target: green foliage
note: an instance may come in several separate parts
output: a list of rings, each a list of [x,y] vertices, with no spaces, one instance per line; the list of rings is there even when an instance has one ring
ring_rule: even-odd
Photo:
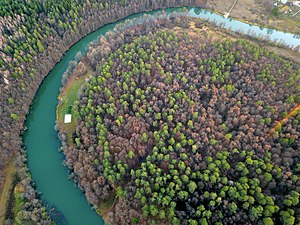
[[[117,186],[116,192],[116,196],[119,197],[126,197],[127,195],[126,191],[120,186],[118,188]]]
[[[279,8],[276,6],[275,6],[272,11],[272,13],[274,16],[278,16],[279,14]]]
[[[265,218],[263,220],[264,225],[274,225],[274,224],[273,220],[269,217]]]
[[[232,134],[229,133],[225,135],[225,138],[228,140],[232,138]]]
[[[8,103],[10,104],[14,104],[15,100],[12,98],[8,98]]]
[[[10,115],[10,118],[14,119],[12,120],[17,120],[19,118],[17,114],[13,113]]]
[[[193,181],[191,181],[188,186],[190,194],[191,193],[192,193],[196,190],[197,186],[197,184]]]
[[[188,35],[159,30],[148,35],[137,35],[128,42],[126,41],[100,61],[94,59],[97,70],[94,79],[86,85],[81,97],[78,109],[80,119],[78,129],[82,142],[77,150],[82,152],[89,143],[95,141],[93,154],[100,158],[99,174],[104,177],[106,187],[117,188],[117,196],[126,196],[123,191],[136,198],[144,217],[148,217],[149,221],[166,220],[173,224],[221,224],[229,218],[238,225],[244,218],[254,224],[272,224],[280,220],[285,223],[298,221],[294,213],[299,204],[299,195],[294,188],[298,178],[295,172],[298,168],[293,164],[294,172],[287,169],[292,160],[283,160],[286,167],[281,167],[280,163],[274,163],[274,152],[264,149],[280,147],[295,147],[296,137],[279,133],[277,140],[271,143],[265,137],[265,128],[269,128],[277,119],[274,114],[279,107],[266,95],[257,95],[258,87],[265,87],[271,95],[278,79],[269,63],[268,52],[253,46],[242,40],[234,42],[229,40],[213,43],[206,41],[205,47],[200,47],[199,54],[194,58],[183,51],[179,54],[171,47],[176,45],[180,49],[188,49],[194,41],[189,40]],[[260,58],[264,59],[260,66],[256,63]],[[292,104],[288,101],[281,101],[282,104]],[[189,67],[190,63],[195,61],[196,65]],[[252,65],[256,65],[256,74]],[[125,185],[130,182],[130,188]],[[137,30],[132,34],[139,34]],[[239,217],[232,216],[239,213]],[[210,51],[205,52],[208,46]]]

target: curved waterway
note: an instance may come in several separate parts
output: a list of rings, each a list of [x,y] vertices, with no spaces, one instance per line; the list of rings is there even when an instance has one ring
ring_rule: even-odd
[[[24,134],[24,141],[27,151],[28,166],[38,191],[42,193],[41,198],[43,202],[57,210],[54,212],[48,209],[53,218],[58,225],[100,225],[104,224],[103,220],[91,208],[83,194],[72,180],[68,180],[68,171],[66,167],[62,165],[64,159],[64,155],[58,151],[61,145],[54,127],[56,117],[55,113],[57,104],[57,98],[61,84],[61,79],[63,74],[66,70],[70,61],[74,59],[77,52],[86,53],[86,46],[100,36],[111,30],[124,19],[113,24],[107,25],[86,36],[70,48],[45,79],[41,85],[36,95],[26,121],[27,130]],[[274,30],[249,25],[242,22],[230,19],[226,19],[218,15],[199,8],[189,8],[189,14],[193,17],[203,18],[220,24],[224,27],[235,31],[254,34],[258,36],[267,35],[271,40],[284,42],[289,45],[294,47],[300,45],[300,41],[299,36]],[[125,18],[129,19],[141,16],[145,14],[152,14],[163,10],[158,10],[148,13],[141,13]],[[181,10],[180,8],[164,10],[168,13]]]

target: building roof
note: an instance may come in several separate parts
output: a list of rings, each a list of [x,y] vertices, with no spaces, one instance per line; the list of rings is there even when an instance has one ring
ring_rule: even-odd
[[[70,114],[65,114],[64,119],[64,123],[71,123],[71,121],[72,115]]]

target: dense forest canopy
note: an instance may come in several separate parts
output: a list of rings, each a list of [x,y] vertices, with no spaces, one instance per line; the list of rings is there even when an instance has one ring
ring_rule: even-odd
[[[21,129],[32,98],[38,86],[44,77],[67,49],[80,38],[103,25],[120,19],[137,12],[150,10],[163,7],[189,5],[194,5],[196,1],[186,0],[172,0],[168,1],[158,0],[154,1],[146,0],[126,0],[122,1],[112,0],[94,0],[88,1],[78,0],[74,1],[64,0],[65,1],[51,0],[44,1],[36,0],[5,0],[0,2],[0,61],[1,111],[2,119],[0,124],[3,135],[0,136],[2,146],[0,168],[4,167],[7,160],[18,149],[20,144],[19,135]]]
[[[7,217],[15,217],[16,222],[20,224],[47,224],[51,223],[34,190],[31,185],[31,179],[27,170],[25,152],[22,146],[22,142],[19,136],[24,127],[24,121],[34,95],[43,79],[58,61],[66,50],[84,36],[96,29],[108,23],[114,22],[134,13],[167,7],[184,6],[204,6],[207,0],[195,0],[91,0],[87,1],[81,0],[0,0],[0,6],[0,117],[0,189],[3,182],[3,171],[9,163],[17,158],[18,178],[14,183],[20,182],[15,188],[18,192],[12,201],[22,202],[21,206]],[[290,96],[290,101],[297,101],[297,96]],[[265,71],[262,76],[265,80],[269,76]],[[296,82],[297,73],[289,82]],[[265,122],[270,124],[270,120],[266,118]],[[289,143],[285,137],[283,143]],[[136,158],[131,153],[132,161]],[[282,157],[278,152],[275,157]],[[113,183],[109,183],[106,187],[110,187]],[[100,200],[96,197],[94,202]],[[93,190],[86,193],[94,193]]]
[[[25,165],[26,161],[25,152],[22,146],[20,134],[24,128],[24,121],[32,100],[41,82],[70,46],[89,33],[106,24],[111,23],[135,13],[167,7],[184,6],[200,6],[203,1],[185,0],[103,0],[91,0],[87,1],[79,0],[72,1],[68,0],[2,0],[0,4],[0,111],[1,118],[0,123],[0,188],[2,188],[4,177],[4,170],[10,162],[17,158],[16,166],[23,169],[18,169],[18,177],[21,181],[22,200],[27,203],[22,205],[21,210],[17,217],[22,225],[30,221],[43,224],[50,223],[46,218],[45,213],[41,213],[40,205],[35,192],[31,185],[31,179],[28,175],[28,171]]]
[[[84,74],[89,67],[93,68],[93,76],[80,92],[77,104],[71,109],[77,120],[77,126],[73,144],[63,146],[66,157],[66,163],[74,172],[75,178],[90,202],[96,207],[111,199],[116,199],[105,217],[107,224],[296,224],[300,223],[300,185],[299,126],[300,116],[299,111],[293,110],[300,104],[300,73],[299,66],[267,50],[256,46],[242,39],[225,38],[208,25],[185,17],[156,20],[145,19],[145,23],[123,30],[119,26],[114,33],[110,33],[91,46],[88,54],[84,61],[86,68],[75,71]]]

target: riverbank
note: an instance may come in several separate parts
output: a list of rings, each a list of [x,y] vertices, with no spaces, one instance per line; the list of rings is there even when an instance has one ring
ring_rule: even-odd
[[[269,2],[274,2],[272,1],[243,0],[238,0],[235,6],[231,12],[228,18],[233,18],[245,22],[249,24],[256,25],[267,28],[272,28],[300,35],[300,14],[293,17],[288,14],[282,13],[277,17],[272,14],[273,4]],[[230,8],[234,2],[234,0],[230,0],[216,1],[211,0],[206,2],[205,8],[213,11],[223,16]]]
[[[93,71],[86,57],[84,57],[80,63],[75,66],[74,70],[69,77],[67,81],[63,86],[58,97],[59,102],[56,109],[56,124],[59,131],[65,135],[66,140],[66,144],[70,147],[74,146],[73,134],[75,133],[76,129],[76,118],[72,110],[75,103],[78,99],[78,95],[79,91],[82,87],[93,74]],[[110,210],[114,205],[115,201],[115,196],[113,193],[110,200],[99,203],[96,212],[105,220]],[[72,119],[71,123],[64,123],[64,116],[68,113],[72,115]],[[75,72],[78,67],[85,71],[83,75]]]
[[[72,136],[75,131],[76,127],[75,118],[74,114],[72,112],[72,108],[75,102],[78,98],[78,91],[86,81],[91,75],[92,71],[90,67],[86,61],[84,61],[84,62],[80,64],[86,71],[86,72],[83,76],[79,76],[79,74],[72,72],[66,83],[63,87],[64,87],[60,93],[58,97],[59,102],[57,106],[56,115],[57,126],[59,130],[66,134],[67,141],[69,145],[73,144]],[[64,120],[65,114],[70,114],[72,115],[71,122],[69,123],[64,123]]]
[[[227,29],[220,29],[219,28],[220,32],[225,33],[230,36],[236,38],[242,38],[247,40],[253,44],[258,46],[262,48],[265,48],[271,51],[276,53],[286,59],[294,61],[296,63],[300,64],[300,52],[296,50],[294,50],[290,48],[279,44],[275,42],[265,40],[260,38],[248,36],[248,35],[243,34],[231,31]]]

